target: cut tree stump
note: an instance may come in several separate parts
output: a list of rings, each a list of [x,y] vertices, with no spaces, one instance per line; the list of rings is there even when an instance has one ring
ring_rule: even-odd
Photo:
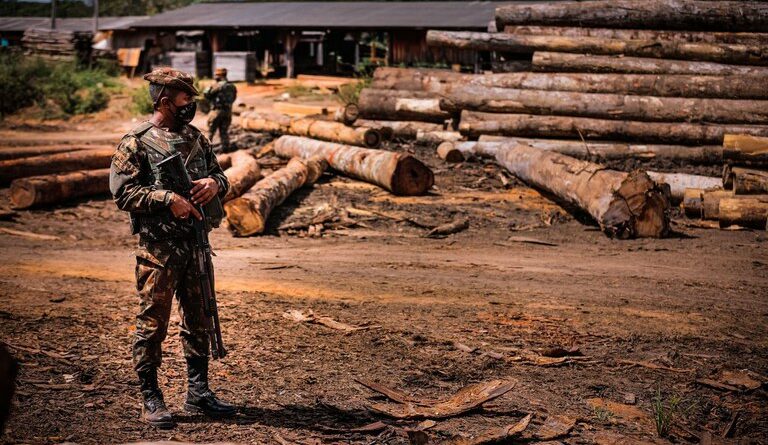
[[[62,173],[81,170],[89,170],[106,168],[110,167],[111,158],[115,150],[111,149],[86,150],[37,156],[10,160],[0,161],[0,184],[7,184],[18,178]]]
[[[575,206],[592,216],[608,236],[623,239],[642,237],[663,237],[668,233],[670,206],[668,195],[646,173],[639,171],[628,173],[611,170],[597,164],[548,151],[539,150],[522,144],[511,143],[496,152],[496,161],[511,173],[531,186],[547,191],[567,203]]]
[[[252,187],[259,179],[261,174],[260,167],[256,159],[251,155],[245,151],[237,151],[232,153],[230,157],[232,166],[223,171],[229,182],[230,186],[223,200],[225,202],[240,196]]]
[[[719,207],[718,220],[721,228],[729,227],[734,225],[761,230],[768,230],[768,196],[764,195],[751,195],[747,196],[724,198],[719,201]]]
[[[275,154],[284,158],[309,158],[320,156],[327,160],[330,166],[335,170],[345,175],[378,185],[397,195],[421,195],[427,192],[434,183],[434,176],[431,170],[420,161],[408,154],[385,151],[332,143],[294,136],[283,136],[276,141],[274,147]]]
[[[277,170],[260,181],[242,196],[232,199],[224,204],[229,230],[236,236],[248,236],[264,232],[267,220],[272,211],[283,202],[295,191],[305,185],[313,183],[319,178],[327,167],[325,160],[321,158],[304,159],[292,158],[285,167]]]
[[[638,57],[614,56],[544,52],[537,52],[533,54],[532,63],[533,71],[604,73],[665,74],[711,75],[721,76],[732,75],[743,75],[764,76],[768,75],[768,67],[762,66],[752,66],[681,60],[673,60]]]
[[[78,171],[61,174],[56,174],[28,177],[17,179],[11,182],[10,193],[11,207],[15,209],[24,209],[43,205],[56,204],[84,197],[109,193],[109,168],[96,170]]]
[[[768,125],[704,124],[626,121],[560,116],[543,116],[523,114],[505,114],[477,112],[465,110],[461,115],[459,130],[468,137],[475,138],[484,134],[509,136],[555,138],[617,140],[627,140],[646,143],[697,145],[722,144],[723,135],[729,133],[741,133],[768,137]]]

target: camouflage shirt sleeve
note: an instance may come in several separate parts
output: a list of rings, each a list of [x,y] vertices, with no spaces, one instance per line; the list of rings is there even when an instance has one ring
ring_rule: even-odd
[[[224,173],[208,140],[204,135],[200,135],[201,146],[205,154],[206,164],[208,167],[208,177],[213,178],[219,184],[219,190],[218,194],[222,198],[225,196],[229,188],[229,182]]]
[[[118,146],[112,158],[110,170],[110,190],[114,200],[119,209],[126,211],[138,213],[150,213],[165,209],[170,205],[172,192],[164,190],[157,190],[155,186],[142,184],[142,168],[146,168],[138,140],[132,136],[125,136]]]

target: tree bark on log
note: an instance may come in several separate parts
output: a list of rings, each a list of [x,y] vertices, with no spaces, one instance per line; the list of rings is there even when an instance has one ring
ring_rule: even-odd
[[[724,189],[732,190],[737,195],[768,194],[768,172],[760,170],[750,169],[739,167],[726,166],[722,180]]]
[[[448,131],[420,131],[417,132],[416,143],[424,145],[435,145],[450,141],[451,142],[461,141],[463,137],[460,132]]]
[[[576,2],[553,2],[499,6],[496,11],[497,29],[503,29],[508,25],[574,26],[655,29],[681,29],[686,30],[760,32],[768,29],[768,4],[748,1],[642,0],[600,0]]]
[[[670,41],[605,39],[594,37],[569,37],[529,35],[517,35],[501,33],[488,33],[464,31],[445,31],[429,30],[427,34],[427,45],[434,47],[444,47],[465,50],[506,52],[515,53],[533,53],[537,51],[546,51],[572,53],[586,53],[598,55],[623,55],[627,56],[714,62],[741,65],[768,65],[768,54],[764,54],[759,45],[747,45],[703,43],[694,43]]]
[[[82,170],[89,170],[106,168],[110,166],[112,156],[115,148],[95,150],[85,150],[47,155],[0,161],[0,184],[7,184],[16,179],[25,177],[47,175]]]
[[[11,207],[15,209],[22,209],[51,204],[55,204],[83,197],[109,193],[109,168],[105,169],[78,171],[61,174],[55,174],[20,178],[11,182],[10,193]]]
[[[576,26],[548,26],[526,25],[511,25],[503,27],[503,32],[510,34],[527,35],[543,35],[569,37],[593,37],[626,40],[664,40],[681,41],[695,43],[721,43],[751,45],[763,45],[768,44],[768,33],[730,32],[711,32],[679,31],[640,29],[592,28]]]
[[[702,194],[702,219],[709,220],[717,220],[719,215],[719,204],[722,199],[726,198],[730,198],[734,196],[731,190],[730,191],[719,189],[714,190],[705,190]]]
[[[601,140],[627,140],[645,143],[696,145],[704,145],[721,144],[725,133],[741,133],[768,137],[768,125],[740,125],[677,123],[622,121],[562,116],[541,116],[521,114],[500,114],[469,111],[465,110],[461,115],[459,130],[472,139],[484,134],[526,137],[603,139]]]
[[[724,198],[719,201],[719,209],[718,218],[720,227],[724,228],[736,225],[761,230],[768,230],[768,196],[764,195],[746,195],[738,197]]]
[[[672,204],[679,204],[684,201],[684,197],[686,189],[714,189],[722,186],[722,179],[718,177],[712,177],[679,173],[665,173],[649,171],[647,173],[656,183],[663,184],[668,184],[670,188],[670,196]]]
[[[531,186],[542,189],[556,196],[569,204],[574,205],[590,214],[608,236],[623,239],[639,237],[663,237],[668,233],[670,206],[667,195],[643,172],[626,173],[607,169],[598,164],[580,160],[556,153],[540,150],[524,145],[512,143],[498,150],[496,156],[497,162],[517,177]]]
[[[440,109],[439,97],[431,93],[414,91],[386,91],[367,88],[361,91],[358,103],[361,118],[368,119],[378,119],[398,121],[418,121],[442,123],[451,118],[450,114]]]
[[[670,60],[651,58],[576,54],[536,51],[532,57],[533,71],[607,73],[666,74],[715,75],[719,76],[732,75],[749,75],[764,76],[768,75],[768,67],[726,64],[721,63],[678,60]]]
[[[224,173],[230,183],[230,187],[222,200],[226,202],[240,196],[256,184],[259,179],[261,174],[260,167],[256,159],[251,155],[244,151],[237,151],[232,153],[231,158],[231,162],[232,166],[226,169]]]
[[[39,145],[35,146],[13,147],[4,147],[0,148],[0,161],[6,160],[17,159],[36,156],[48,155],[87,150],[94,150],[114,148],[112,145],[96,145],[92,146],[82,145]]]
[[[374,72],[370,87],[374,89],[416,90],[422,89],[419,86],[424,78],[436,79],[443,82],[450,82],[462,78],[464,74],[442,69],[405,68],[389,67],[379,67]]]
[[[298,157],[303,158],[311,158],[315,156],[321,156],[325,158],[333,169],[349,176],[378,185],[397,195],[421,195],[427,192],[434,183],[434,176],[431,170],[420,161],[408,154],[377,150],[319,141],[311,139],[292,136],[283,136],[276,141],[274,147],[275,154],[284,158]]]
[[[590,117],[602,119],[671,122],[692,122],[758,124],[768,124],[768,101],[748,100],[687,98],[551,91],[542,91],[501,88],[490,88],[483,86],[463,86],[454,89],[440,100],[440,107],[448,112],[457,113],[463,110],[470,110],[497,113],[515,113]]]
[[[349,125],[353,124],[357,120],[359,116],[359,107],[355,104],[349,104],[338,108],[335,113],[334,118],[337,122],[340,122]]]
[[[478,141],[448,142],[441,144],[438,148],[438,155],[445,160],[449,157],[454,160],[448,162],[460,162],[475,157],[493,157],[496,149],[505,142],[512,140],[542,150],[547,150],[586,160],[619,160],[630,159],[649,160],[656,159],[705,165],[722,164],[722,147],[716,145],[710,146],[652,145],[606,142],[602,143],[571,140],[558,140],[513,138],[482,135]]]
[[[734,164],[739,164],[761,166],[768,166],[768,137],[761,137],[744,134],[725,134],[723,144],[724,149],[723,154],[724,161]]]
[[[277,134],[286,134],[310,137],[329,141],[373,148],[378,147],[382,140],[381,134],[376,129],[358,128],[350,127],[338,122],[327,120],[308,118],[295,118],[277,113],[256,113],[244,117],[241,121],[241,126],[247,130]]]
[[[248,236],[264,232],[267,219],[274,209],[296,190],[305,185],[316,181],[327,167],[325,160],[320,158],[304,159],[292,158],[285,167],[274,172],[259,182],[243,195],[229,201],[224,204],[229,230],[236,236]]]
[[[355,122],[355,126],[370,128],[375,129],[392,136],[388,139],[415,140],[419,131],[425,131],[427,132],[444,130],[444,125],[435,123],[415,121],[396,121],[376,120],[360,119]]]
[[[241,116],[240,120],[240,124],[243,129],[260,132],[265,132],[275,134],[283,134],[287,132],[290,126],[292,119],[290,116],[279,113],[252,113],[254,112]]]

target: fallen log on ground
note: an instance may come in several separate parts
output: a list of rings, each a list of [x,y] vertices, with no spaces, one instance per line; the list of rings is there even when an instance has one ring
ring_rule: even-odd
[[[377,120],[359,119],[355,122],[355,126],[377,129],[383,134],[390,136],[389,139],[415,140],[419,131],[425,131],[427,132],[444,130],[444,125],[435,123],[415,121],[395,121]]]
[[[64,202],[79,198],[109,193],[109,168],[105,169],[78,171],[61,174],[55,174],[20,178],[11,182],[10,189],[10,195],[11,207],[15,209],[24,209],[39,206]]]
[[[529,137],[616,140],[629,140],[638,142],[695,145],[722,144],[723,135],[729,133],[741,133],[759,136],[768,136],[768,126],[762,125],[708,124],[624,121],[561,116],[544,116],[521,114],[502,114],[477,112],[464,110],[461,114],[459,131],[473,139],[484,134]]]
[[[702,214],[701,218],[707,220],[717,220],[719,216],[719,204],[722,199],[735,197],[731,191],[719,189],[713,190],[704,190],[701,195],[702,203]]]
[[[658,40],[633,40],[609,39],[594,37],[543,36],[537,35],[517,35],[502,33],[489,33],[465,31],[447,31],[429,30],[427,34],[426,41],[429,46],[465,50],[506,52],[515,53],[532,53],[539,51],[574,53],[585,53],[597,55],[619,55],[665,59],[673,59],[749,65],[768,65],[768,54],[763,54],[759,45],[743,45],[719,43],[694,43]]]
[[[548,151],[539,150],[522,144],[511,143],[497,150],[496,161],[511,173],[531,186],[542,189],[590,214],[608,236],[623,239],[639,237],[663,237],[668,233],[670,205],[667,195],[646,173],[638,171],[629,174],[607,169],[600,165]]]
[[[258,113],[258,114],[246,116],[241,124],[244,129],[253,131],[268,132],[275,134],[288,134],[298,136],[304,136],[329,141],[374,148],[379,146],[382,140],[381,134],[375,129],[358,128],[350,127],[339,122],[312,118],[293,118],[289,116],[276,113]]]
[[[690,122],[764,124],[768,124],[768,101],[750,100],[690,98],[665,97],[555,91],[544,91],[502,88],[469,85],[454,88],[439,101],[441,109],[454,113],[464,110],[470,110],[497,113],[509,113],[555,115],[598,118],[602,119],[671,122]]]
[[[408,154],[398,153],[319,141],[306,138],[291,136],[283,136],[276,141],[274,147],[275,154],[284,158],[298,157],[303,158],[311,158],[315,156],[321,156],[326,159],[333,169],[349,176],[378,185],[397,195],[420,195],[426,193],[434,183],[434,176],[431,170],[420,161]]]
[[[702,32],[677,30],[679,31],[642,29],[591,28],[580,26],[550,26],[528,25],[508,25],[503,28],[503,32],[510,34],[531,35],[541,35],[571,37],[595,37],[611,39],[642,40],[667,40],[706,43],[723,43],[749,45],[764,45],[768,43],[768,33],[730,32]]]
[[[737,195],[768,194],[768,171],[759,170],[727,166],[724,170],[724,174],[722,180],[724,189],[732,190]]]
[[[573,1],[510,5],[501,6],[496,9],[496,22],[499,30],[508,25],[583,26],[590,27],[702,30],[709,31],[749,31],[760,32],[768,29],[768,4],[749,1],[657,0],[604,0],[577,2]]]
[[[112,156],[115,148],[95,150],[85,150],[47,155],[0,161],[0,184],[5,185],[16,179],[25,177],[47,175],[82,170],[89,170],[106,168],[110,166]]]
[[[451,117],[450,114],[440,109],[439,97],[431,93],[418,91],[389,91],[366,88],[361,93],[358,102],[361,118],[368,119],[377,119],[399,121],[417,121],[432,122],[441,124]]]
[[[707,165],[714,164],[723,164],[722,147],[716,145],[710,146],[653,145],[605,142],[589,142],[573,140],[559,140],[514,138],[482,135],[478,141],[448,142],[442,143],[438,148],[438,155],[441,159],[451,162],[462,162],[473,157],[492,157],[498,147],[513,139],[519,143],[528,145],[538,149],[549,150],[581,159],[594,160],[612,160],[635,159],[643,160],[660,159],[672,161]]]
[[[0,161],[29,157],[62,153],[86,150],[114,149],[114,146],[104,145],[96,145],[92,146],[84,145],[40,145],[38,146],[31,146],[0,148]]]
[[[768,165],[768,137],[761,137],[744,134],[725,134],[723,142],[723,157],[725,161],[734,164],[757,165],[763,166]]]
[[[601,73],[669,74],[710,75],[724,76],[729,75],[747,75],[764,76],[768,75],[768,67],[725,64],[720,63],[635,57],[577,54],[538,51],[533,54],[532,63],[533,71],[574,72]]]
[[[252,112],[247,114],[242,115],[240,119],[240,125],[243,129],[260,132],[265,132],[275,134],[283,134],[287,132],[290,126],[292,119],[290,116],[279,113],[260,113]]]
[[[231,154],[231,167],[227,168],[224,173],[229,182],[230,186],[223,200],[225,202],[240,196],[256,184],[261,174],[260,167],[256,159],[251,155],[244,151],[238,151]]]
[[[719,208],[718,219],[720,227],[724,228],[736,225],[760,230],[764,230],[768,229],[768,196],[764,195],[750,195],[748,196],[724,198],[719,201]]]
[[[306,159],[292,158],[285,167],[277,170],[259,182],[243,195],[226,202],[224,206],[229,230],[236,236],[248,236],[264,232],[267,219],[273,210],[295,191],[304,185],[314,183],[322,174],[327,167],[325,160],[318,158]]]
[[[647,173],[655,182],[668,184],[670,188],[670,196],[672,204],[679,204],[683,202],[686,189],[714,189],[722,186],[722,179],[717,177],[712,177],[679,173],[667,173],[648,171]]]

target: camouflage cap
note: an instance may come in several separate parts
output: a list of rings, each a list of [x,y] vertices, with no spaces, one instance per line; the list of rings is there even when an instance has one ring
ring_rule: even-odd
[[[194,96],[200,95],[194,85],[192,76],[181,71],[168,67],[161,67],[155,69],[151,72],[143,76],[144,79],[152,83],[179,90],[184,91]]]

